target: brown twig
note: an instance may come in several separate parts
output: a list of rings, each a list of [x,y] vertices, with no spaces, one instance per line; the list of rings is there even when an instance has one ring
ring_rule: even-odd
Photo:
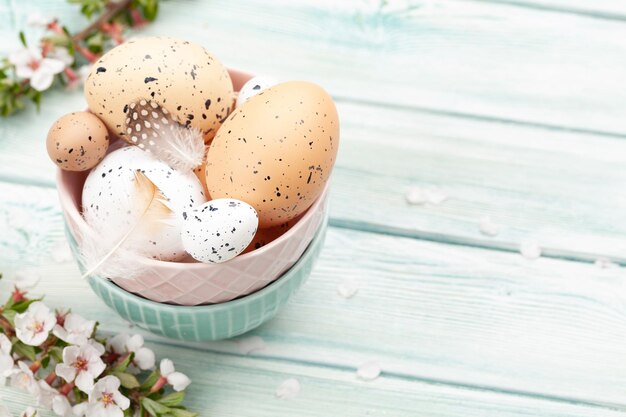
[[[71,37],[71,39],[75,44],[83,40],[87,37],[94,31],[98,29],[103,23],[107,23],[119,13],[125,9],[131,4],[132,0],[121,0],[116,2],[109,2],[107,5],[107,10],[103,13],[95,20],[85,28]]]

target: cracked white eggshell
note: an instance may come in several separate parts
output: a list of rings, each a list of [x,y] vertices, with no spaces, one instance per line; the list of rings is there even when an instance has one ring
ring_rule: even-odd
[[[256,211],[253,207],[242,201],[227,198],[210,201],[200,206],[183,213],[182,240],[185,249],[194,259],[207,263],[219,263],[227,261],[242,253],[254,238],[258,225],[258,217]]]
[[[102,162],[91,171],[84,184],[82,199],[83,207],[92,207],[97,218],[107,224],[107,229],[116,234],[122,234],[129,229],[142,214],[147,202],[138,201],[140,195],[135,188],[135,171],[140,170],[162,193],[166,199],[165,204],[173,211],[168,221],[155,224],[153,230],[141,250],[148,256],[158,259],[171,261],[183,259],[186,255],[180,236],[182,212],[207,201],[202,186],[193,172],[184,173],[177,171],[138,148],[132,146],[122,148],[107,155]]]
[[[271,78],[262,76],[256,76],[249,80],[243,85],[238,94],[236,105],[236,108],[240,106],[244,103],[250,98],[256,95],[264,90],[277,84],[277,81]]]

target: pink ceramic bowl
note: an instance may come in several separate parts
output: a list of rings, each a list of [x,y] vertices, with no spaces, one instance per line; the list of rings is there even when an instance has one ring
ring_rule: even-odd
[[[184,305],[188,306],[226,302],[252,293],[270,284],[296,263],[315,236],[327,212],[328,184],[321,195],[291,229],[277,239],[262,247],[221,264],[208,264],[196,262],[169,262],[142,258],[137,261],[144,263],[146,272],[133,279],[117,278],[111,279],[118,285],[128,291],[157,302]],[[81,214],[82,189],[88,172],[72,172],[59,170],[57,176],[57,185],[62,210],[69,232],[80,245],[81,231],[88,227]],[[238,90],[252,76],[236,71],[230,71],[235,89]]]

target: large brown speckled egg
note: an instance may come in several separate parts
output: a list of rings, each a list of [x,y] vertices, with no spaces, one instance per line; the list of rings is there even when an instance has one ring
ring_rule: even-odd
[[[73,112],[63,116],[56,121],[49,130],[47,138],[47,150],[51,160],[63,170],[72,171],[84,171],[93,168],[104,158],[109,145],[109,136],[105,124],[96,116],[88,112]]]
[[[147,37],[131,40],[111,50],[95,63],[85,83],[84,91],[90,110],[102,118],[111,131],[130,143],[125,124],[129,105],[140,99],[150,99],[168,110],[179,123],[200,129],[203,133],[205,141],[212,139],[216,131],[232,110],[235,98],[232,82],[226,68],[215,58],[201,46],[188,41],[167,37]]]
[[[259,217],[259,227],[264,228],[278,225],[294,218],[306,210],[321,193],[332,171],[339,143],[339,122],[337,112],[331,97],[320,87],[312,83],[301,81],[292,81],[273,86],[251,98],[232,113],[219,130],[208,150],[206,171],[207,187],[212,198],[233,198],[247,202],[257,210]]]
[[[264,246],[272,242],[285,233],[296,223],[298,219],[294,219],[279,225],[267,228],[257,230],[254,237],[250,243],[242,253],[243,254],[259,249]]]

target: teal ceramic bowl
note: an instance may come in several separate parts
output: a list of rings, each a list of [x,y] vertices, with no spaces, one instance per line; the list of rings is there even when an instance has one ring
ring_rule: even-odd
[[[87,280],[95,293],[111,308],[125,319],[150,332],[172,338],[190,341],[202,341],[226,339],[246,333],[271,319],[287,302],[294,293],[307,279],[321,250],[325,238],[328,220],[326,216],[315,236],[299,260],[278,279],[266,287],[254,293],[235,300],[219,304],[196,306],[180,306],[155,302],[130,293],[108,280],[92,276]],[[66,226],[66,234],[77,260],[78,249],[76,241]],[[83,267],[79,262],[79,266],[83,271]]]

